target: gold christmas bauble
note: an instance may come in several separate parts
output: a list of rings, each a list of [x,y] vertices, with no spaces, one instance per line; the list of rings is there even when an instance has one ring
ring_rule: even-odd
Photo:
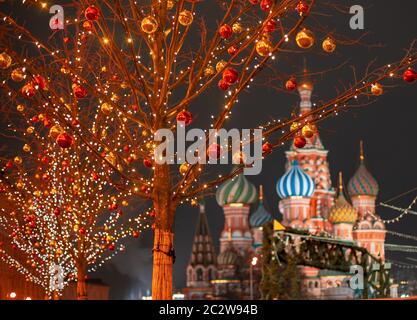
[[[156,19],[152,16],[148,16],[144,18],[141,23],[141,27],[142,31],[148,34],[152,34],[153,33],[157,30],[158,26],[158,23]]]
[[[11,76],[12,80],[16,82],[20,82],[24,80],[25,76],[25,74],[21,68],[16,68],[11,72]]]
[[[109,115],[112,112],[113,108],[111,105],[105,102],[101,105],[101,110],[105,115]]]
[[[105,158],[112,166],[116,166],[117,162],[117,160],[114,154],[110,152],[110,153],[105,156]]]
[[[241,33],[243,30],[243,29],[242,25],[238,22],[237,22],[233,24],[232,27],[233,32],[239,34],[237,33]]]
[[[208,66],[204,69],[204,75],[207,77],[214,75],[216,71],[215,70],[213,66],[210,65]]]
[[[33,126],[29,126],[26,130],[26,131],[28,134],[32,134],[34,131],[34,127]]]
[[[198,206],[198,201],[196,199],[192,199],[191,202],[191,206],[195,207]]]
[[[18,104],[16,108],[18,112],[23,112],[25,108],[24,105],[19,104],[19,106]]]
[[[216,70],[218,73],[222,71],[223,71],[223,70],[227,64],[227,62],[223,60],[219,60],[221,61],[217,62],[216,66]]]
[[[56,139],[60,133],[61,134],[64,131],[61,126],[57,125],[55,125],[50,128],[49,135],[52,139],[56,140]]]
[[[23,151],[28,152],[32,151],[31,150],[31,147],[27,144],[26,143],[23,147]]]
[[[328,37],[323,41],[322,46],[323,50],[328,53],[331,53],[335,51],[336,47],[336,43],[334,39],[330,37]]]
[[[41,194],[42,193],[38,190],[36,190],[33,194],[35,195],[33,196],[39,197]]]
[[[302,131],[302,135],[307,138],[312,138],[314,136],[315,132],[315,126],[312,124],[307,124],[303,126]]]
[[[265,57],[263,56],[267,56],[271,53],[272,49],[272,44],[269,39],[265,38],[263,38],[256,43],[256,50],[259,55]]]
[[[372,84],[371,89],[372,94],[376,96],[382,95],[384,91],[382,85],[378,83],[374,83],[376,84]]]
[[[180,14],[178,20],[181,25],[186,26],[190,26],[193,21],[193,14],[191,11],[187,10],[183,10]]]
[[[170,10],[174,7],[175,3],[175,1],[173,0],[168,0],[167,3],[167,9]]]
[[[22,189],[24,186],[24,184],[20,181],[16,183],[16,187],[19,189]]]
[[[301,125],[297,122],[293,122],[290,127],[290,132],[293,132],[298,130],[300,126]]]
[[[182,165],[181,163],[179,170],[181,174],[185,174],[188,170],[190,166],[188,163],[183,163]]]
[[[122,202],[122,206],[123,206],[127,207],[129,204],[127,200],[123,200]]]
[[[296,38],[296,42],[299,47],[305,49],[307,49],[313,46],[315,42],[314,34],[309,30],[304,28],[304,29],[297,33]]]
[[[0,69],[5,69],[9,68],[12,62],[12,58],[5,52],[4,52],[0,54]]]
[[[16,156],[14,159],[14,163],[18,165],[22,164],[23,161],[21,157],[20,156]]]

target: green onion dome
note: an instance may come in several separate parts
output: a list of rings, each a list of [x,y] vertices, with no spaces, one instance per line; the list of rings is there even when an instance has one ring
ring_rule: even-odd
[[[233,203],[252,204],[256,202],[257,198],[257,191],[254,185],[249,182],[243,173],[238,176],[232,179],[225,182],[217,189],[216,194],[216,198],[218,205],[222,206]]]

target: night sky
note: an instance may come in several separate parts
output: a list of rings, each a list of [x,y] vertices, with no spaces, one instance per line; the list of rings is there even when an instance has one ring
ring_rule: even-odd
[[[395,81],[400,87],[388,88],[386,93],[373,104],[362,108],[356,108],[320,123],[319,128],[323,144],[329,151],[329,161],[333,184],[337,186],[337,172],[343,171],[346,183],[355,171],[359,163],[359,140],[364,139],[366,164],[381,186],[377,202],[385,201],[417,187],[417,174],[416,169],[417,87],[406,85],[399,81]],[[334,68],[342,62],[348,62],[344,67],[313,78],[315,87],[312,100],[317,103],[328,100],[336,95],[340,79],[346,84],[353,83],[351,65],[360,76],[370,61],[375,59],[378,66],[401,59],[413,39],[417,38],[417,2],[413,0],[385,1],[332,1],[348,6],[359,4],[365,7],[365,30],[352,31],[349,27],[350,14],[335,13],[330,17],[319,18],[327,28],[354,39],[364,32],[369,33],[364,42],[370,44],[383,44],[383,47],[371,48],[364,46],[339,46],[335,54],[326,56],[320,49],[320,36],[314,49],[278,58],[275,67],[294,73],[302,71],[304,57],[311,72]],[[129,240],[128,250],[91,277],[100,277],[111,286],[111,297],[122,299],[136,298],[151,287],[152,235],[149,230],[140,240]],[[271,88],[253,87],[240,97],[238,106],[227,124],[227,128],[253,128],[272,119],[287,117],[294,111],[299,101],[299,96],[279,92]],[[185,270],[189,257],[199,209],[188,206],[179,207],[176,214],[175,238],[177,259],[174,268],[174,284],[177,289],[185,286]],[[275,190],[276,181],[284,172],[285,158],[284,151],[290,147],[288,143],[284,148],[278,149],[263,162],[263,172],[258,176],[252,176],[248,179],[256,185],[263,184],[267,207],[276,218],[281,219],[278,209],[278,197]],[[223,106],[223,96],[215,88],[191,107],[194,114],[198,114],[193,126],[208,129],[208,116],[217,113]],[[49,34],[48,15],[37,10],[16,12],[7,4],[0,4],[1,12],[12,12],[23,20],[37,21],[35,31],[46,38]],[[215,245],[218,249],[218,240],[224,221],[222,210],[212,197],[206,200],[206,210]],[[398,223],[387,225],[387,229],[417,236],[417,216],[408,215]],[[210,4],[212,0],[207,0],[197,8],[197,13],[209,20],[215,13],[217,6]],[[417,190],[389,203],[406,208],[417,194]],[[417,258],[417,254],[387,252],[388,257],[410,263],[407,257]],[[378,206],[376,212],[384,219],[396,217],[400,213]],[[387,243],[417,244],[413,241],[387,235]],[[226,172],[231,169],[226,166],[221,171]],[[277,81],[276,86],[282,86],[282,82]],[[54,5],[65,2],[56,0]],[[320,7],[315,13],[322,13]],[[307,20],[307,26],[312,22]]]

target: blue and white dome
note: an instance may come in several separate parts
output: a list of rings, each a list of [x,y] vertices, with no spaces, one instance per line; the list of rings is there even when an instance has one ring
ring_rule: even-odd
[[[265,224],[273,221],[273,217],[265,208],[263,204],[263,187],[261,184],[259,192],[259,202],[257,210],[250,216],[249,222],[251,227],[253,228],[257,228],[261,227]]]
[[[313,194],[315,189],[315,185],[313,180],[299,165],[298,161],[294,160],[290,168],[278,181],[276,187],[277,192],[280,198],[284,199],[286,198],[298,196],[301,197],[311,197]]]

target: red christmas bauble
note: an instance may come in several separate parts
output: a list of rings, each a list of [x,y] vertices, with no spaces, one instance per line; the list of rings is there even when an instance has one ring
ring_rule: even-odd
[[[72,120],[71,124],[73,124],[71,125],[75,127],[79,125],[79,121],[77,119],[73,119],[75,120]]]
[[[108,248],[110,251],[114,251],[115,249],[115,245],[114,244],[110,244],[108,247]]]
[[[273,4],[273,0],[261,0],[260,6],[261,10],[266,11],[270,10],[272,8]]]
[[[303,148],[306,144],[307,142],[305,138],[301,136],[298,136],[294,138],[294,146],[297,148]]]
[[[147,168],[152,168],[153,164],[152,160],[151,160],[147,158],[146,157],[143,161],[143,165]]]
[[[45,128],[50,128],[53,124],[47,117],[45,120],[44,118],[43,124]]]
[[[234,68],[228,67],[223,73],[222,79],[228,84],[233,84],[237,81],[238,77],[238,73]]]
[[[68,134],[64,132],[60,134],[59,134],[56,140],[56,141],[60,147],[65,149],[66,148],[70,148],[73,142],[73,138]]]
[[[300,1],[297,5],[296,7],[296,11],[301,15],[307,13],[309,9],[309,8],[308,4],[304,1]]]
[[[297,87],[297,83],[295,78],[293,78],[289,79],[286,83],[285,86],[288,91],[292,91],[296,89]]]
[[[64,37],[63,40],[65,44],[66,44],[70,43],[71,39],[68,37]]]
[[[13,165],[12,161],[8,160],[10,161],[7,161],[6,166],[7,169],[11,169],[13,166]]]
[[[236,55],[238,51],[239,50],[237,46],[233,45],[228,48],[228,53],[232,56]]]
[[[21,90],[22,95],[26,98],[31,98],[36,94],[36,90],[34,86],[31,84],[27,84],[23,86]]]
[[[213,143],[215,144],[211,144],[207,149],[207,154],[209,158],[215,160],[215,159],[219,159],[221,155],[221,147],[219,144]]]
[[[272,152],[273,148],[272,144],[268,142],[267,142],[263,144],[262,148],[262,152],[264,155],[268,154]]]
[[[59,216],[61,212],[60,208],[55,208],[54,210],[54,214],[55,216]]]
[[[37,85],[39,89],[44,90],[48,89],[47,88],[47,83],[44,77],[43,77],[39,75],[35,75],[37,76],[34,76],[34,85]]]
[[[233,32],[233,28],[226,24],[223,24],[219,29],[219,31],[221,38],[226,39],[230,38]]]
[[[153,217],[151,218],[155,217],[156,214],[154,210],[153,210],[149,213],[150,217]]]
[[[123,151],[127,153],[130,151],[130,147],[127,145],[126,144],[123,148]]]
[[[133,230],[133,236],[134,238],[138,238],[139,237],[139,233],[136,229],[134,232]]]
[[[408,69],[404,72],[403,77],[404,81],[408,83],[412,83],[416,81],[417,79],[417,72],[415,70],[411,69]]]
[[[276,21],[271,19],[267,21],[264,27],[264,32],[268,32],[268,33],[272,32],[276,30],[276,25],[277,27]]]
[[[221,79],[218,83],[218,87],[222,90],[228,90],[230,85],[225,80]]]
[[[90,21],[84,21],[83,26],[84,29],[88,31],[91,31],[93,28],[93,23]]]
[[[192,121],[192,115],[189,111],[185,110],[178,113],[176,118],[178,122],[184,122],[187,127]]]
[[[85,235],[86,233],[86,229],[84,227],[80,227],[82,228],[79,228],[79,232],[81,235]]]
[[[87,95],[87,90],[82,86],[77,84],[73,84],[72,88],[73,90],[73,92],[76,98],[81,99],[86,97]]]
[[[85,11],[85,16],[87,20],[94,21],[98,20],[100,13],[99,9],[93,6],[89,6]]]

